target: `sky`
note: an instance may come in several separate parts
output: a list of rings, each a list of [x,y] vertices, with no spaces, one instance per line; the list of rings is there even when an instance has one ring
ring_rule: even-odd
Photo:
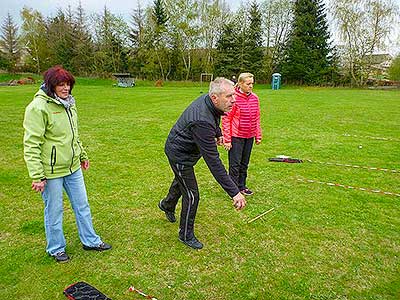
[[[47,17],[55,14],[58,8],[67,8],[69,4],[73,10],[79,5],[79,0],[57,0],[53,1],[43,0],[0,0],[0,25],[4,22],[7,13],[10,13],[15,23],[19,25],[22,22],[19,14],[22,8],[26,6],[37,10]],[[106,6],[113,13],[121,16],[127,21],[129,21],[131,12],[137,7],[138,1],[140,1],[141,6],[145,7],[149,4],[153,3],[154,0],[81,0],[82,6],[87,14],[98,13]],[[392,41],[388,51],[393,55],[400,53],[400,46],[399,42],[396,43],[395,39],[400,33],[400,26],[397,26],[396,32],[393,32],[391,39]],[[241,3],[250,3],[250,0],[225,0],[233,10],[237,9]],[[330,30],[336,40],[338,39],[333,27],[331,26]],[[400,0],[393,0],[394,1],[400,8]],[[335,0],[325,0],[325,2],[333,1]],[[260,3],[263,0],[256,0]]]
[[[20,20],[19,13],[21,9],[25,6],[36,9],[46,16],[49,16],[55,13],[58,8],[65,8],[69,5],[73,8],[77,7],[79,3],[79,0],[57,0],[53,1],[43,0],[0,0],[0,20],[3,20],[9,11],[17,23]],[[149,4],[153,3],[153,0],[85,0],[81,0],[82,5],[87,13],[99,12],[103,9],[105,5],[114,13],[122,16],[128,20],[130,14],[137,6],[138,1],[140,1],[141,6],[145,7]],[[240,4],[242,0],[226,0],[226,1],[232,9],[236,9]]]

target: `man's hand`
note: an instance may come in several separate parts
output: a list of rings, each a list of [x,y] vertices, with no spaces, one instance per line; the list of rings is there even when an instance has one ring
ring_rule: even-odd
[[[222,146],[224,144],[223,140],[223,136],[219,136],[221,137],[216,138],[216,142],[217,146]]]
[[[81,167],[84,171],[85,170],[89,169],[90,165],[89,160],[84,160],[86,161],[81,161]]]
[[[244,196],[239,192],[239,193],[234,196],[233,199],[233,204],[236,209],[239,210],[243,209],[246,205],[246,201]]]
[[[261,138],[260,140],[256,140],[256,145],[257,145],[261,144]]]
[[[32,190],[36,191],[37,192],[43,192],[45,188],[45,186],[47,182],[48,181],[44,180],[40,182],[32,182]]]
[[[225,150],[229,151],[232,147],[232,144],[230,143],[225,143],[223,144],[225,149]]]

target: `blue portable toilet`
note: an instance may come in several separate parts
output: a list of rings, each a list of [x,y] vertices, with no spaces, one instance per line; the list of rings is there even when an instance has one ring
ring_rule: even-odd
[[[271,86],[273,90],[277,90],[280,89],[281,83],[281,74],[279,73],[276,73],[272,74],[272,81]]]

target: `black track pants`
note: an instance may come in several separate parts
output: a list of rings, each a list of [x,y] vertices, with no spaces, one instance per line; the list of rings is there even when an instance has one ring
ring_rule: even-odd
[[[232,147],[228,153],[229,163],[229,174],[234,182],[240,190],[247,188],[246,184],[247,172],[251,153],[254,141],[254,138],[244,138],[232,137]]]
[[[162,202],[162,206],[169,211],[175,211],[176,206],[180,197],[182,196],[182,207],[180,219],[180,226],[179,237],[184,240],[191,239],[194,235],[194,226],[195,218],[199,201],[199,194],[198,187],[193,167],[183,165],[169,161],[172,169],[175,175],[175,177],[170,187],[167,197]]]

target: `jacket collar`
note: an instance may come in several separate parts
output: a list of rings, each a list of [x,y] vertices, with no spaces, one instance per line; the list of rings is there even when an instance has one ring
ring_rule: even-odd
[[[39,97],[43,99],[48,102],[53,102],[57,104],[62,105],[62,103],[54,98],[47,95],[45,91],[44,91],[41,87],[35,95],[35,97]]]
[[[212,113],[216,118],[218,118],[226,113],[216,108],[209,95],[207,93],[205,97],[205,102],[207,106]]]
[[[251,95],[251,91],[250,93],[245,93],[242,91],[241,91],[240,87],[236,87],[235,90],[236,92],[245,97],[247,97]]]
[[[67,108],[74,106],[75,102],[75,100],[71,94],[69,100],[67,103],[67,105],[61,101],[59,100],[63,100],[56,96],[52,97],[48,95],[46,86],[43,83],[38,91],[35,95],[35,97],[38,96],[42,98],[48,102],[53,102],[59,105],[62,105]]]

